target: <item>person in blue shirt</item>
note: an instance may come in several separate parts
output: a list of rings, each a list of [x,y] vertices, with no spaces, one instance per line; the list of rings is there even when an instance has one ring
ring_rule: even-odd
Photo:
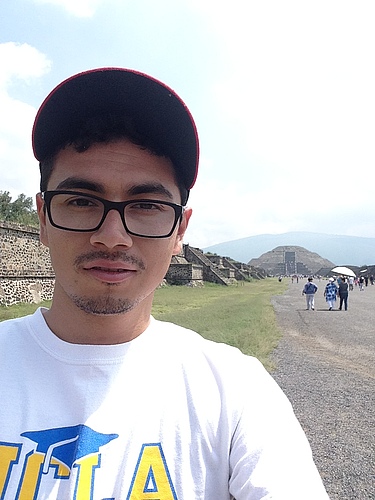
[[[318,288],[314,282],[313,284],[313,277],[309,277],[307,282],[304,287],[301,295],[305,295],[306,297],[307,310],[313,310],[315,309],[314,300],[315,294],[318,289]]]

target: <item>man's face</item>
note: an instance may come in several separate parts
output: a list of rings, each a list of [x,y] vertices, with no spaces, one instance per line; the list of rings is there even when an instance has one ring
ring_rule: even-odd
[[[151,308],[153,293],[164,277],[168,269],[171,257],[181,251],[183,237],[192,210],[185,210],[182,222],[169,238],[155,239],[132,236],[126,232],[118,212],[111,210],[100,228],[91,232],[71,232],[53,227],[44,211],[42,198],[38,194],[37,204],[41,228],[41,240],[50,250],[52,264],[56,275],[54,305],[74,304],[87,313],[104,315],[126,313],[141,304],[145,311]],[[172,165],[168,159],[154,155],[127,141],[123,140],[112,143],[92,145],[85,153],[78,153],[70,147],[59,152],[48,184],[48,190],[72,190],[101,197],[113,201],[150,199],[180,204],[181,200]]]

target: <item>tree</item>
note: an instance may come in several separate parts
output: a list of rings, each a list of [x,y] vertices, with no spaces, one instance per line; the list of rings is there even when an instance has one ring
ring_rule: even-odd
[[[9,192],[6,192],[0,191],[0,219],[5,221],[9,220],[11,205],[11,197]]]
[[[8,191],[0,191],[0,220],[8,222],[12,222],[38,227],[38,219],[37,212],[33,206],[33,201],[31,197],[27,197],[23,193],[19,195],[15,201],[12,201],[12,197]]]

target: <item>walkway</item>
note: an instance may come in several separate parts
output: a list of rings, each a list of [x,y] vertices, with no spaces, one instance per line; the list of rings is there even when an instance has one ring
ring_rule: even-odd
[[[306,302],[301,293],[305,280],[298,283],[294,282],[283,295],[275,296],[273,302],[278,323],[283,333],[283,337],[274,353],[277,368],[273,375],[291,401],[311,444],[314,456],[331,500],[375,500],[375,327],[375,286],[369,286],[361,293],[357,287],[349,294],[348,311],[328,310],[323,294],[326,281],[316,281],[318,288],[315,301],[315,311],[306,311]]]

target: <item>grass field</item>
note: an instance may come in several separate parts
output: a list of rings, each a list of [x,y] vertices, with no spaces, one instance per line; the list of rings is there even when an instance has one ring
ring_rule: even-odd
[[[201,288],[175,287],[167,287],[157,290],[154,301],[153,314],[157,319],[173,322],[196,331],[208,339],[229,344],[239,348],[244,353],[255,356],[270,370],[273,366],[269,359],[269,355],[276,346],[280,337],[280,332],[276,324],[275,315],[270,301],[272,296],[285,291],[286,283],[280,283],[275,279],[266,279],[237,286],[224,287],[219,285],[206,284]]]
[[[270,301],[272,296],[281,293],[285,290],[286,283],[280,283],[275,279],[267,279],[248,283],[243,285],[226,287],[207,283],[202,288],[194,287],[172,286],[159,288],[156,292],[152,314],[158,319],[173,322],[196,331],[208,339],[229,344],[239,348],[244,353],[255,356],[271,371],[272,367],[269,355],[276,346],[280,336],[275,319],[275,315]],[[0,321],[32,313],[40,305],[44,305],[48,307],[49,303],[37,305],[33,304],[20,304],[9,307],[0,307]]]

